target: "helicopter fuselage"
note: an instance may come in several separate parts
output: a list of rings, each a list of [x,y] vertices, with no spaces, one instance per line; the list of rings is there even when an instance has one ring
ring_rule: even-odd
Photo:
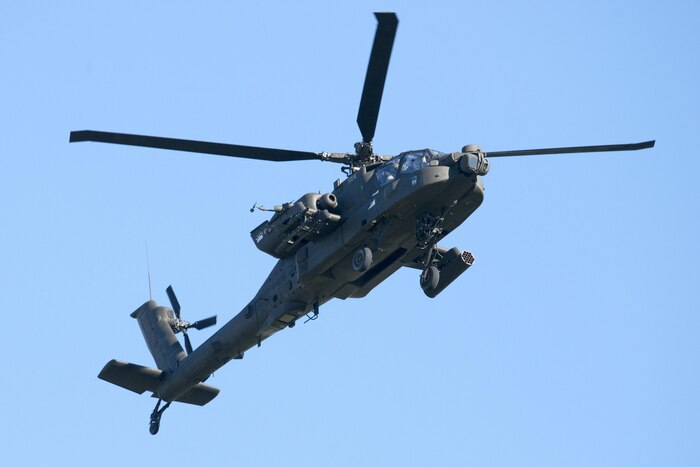
[[[323,234],[285,250],[259,291],[247,306],[185,359],[163,379],[157,394],[166,401],[175,399],[232,359],[241,358],[246,351],[279,330],[294,326],[297,319],[311,313],[317,314],[320,305],[333,298],[358,298],[366,296],[370,291],[403,266],[424,270],[434,264],[440,266],[439,257],[448,250],[436,246],[437,242],[465,221],[480,205],[483,199],[483,185],[477,173],[466,173],[458,161],[467,154],[446,154],[428,150],[407,152],[375,167],[361,167],[345,180],[336,184],[331,196],[338,202],[329,212],[340,218],[332,222],[330,229],[313,221],[323,206],[320,194],[307,194],[295,203],[288,203],[275,214],[272,220],[260,226],[269,236],[276,235],[283,240],[294,233],[300,238],[309,233],[302,228],[301,213]],[[255,242],[261,243],[265,234],[255,230],[251,233]],[[275,221],[286,222],[287,231],[275,227]],[[285,216],[285,211],[297,207],[296,216]],[[371,259],[361,258],[365,264],[357,259],[368,251]]]

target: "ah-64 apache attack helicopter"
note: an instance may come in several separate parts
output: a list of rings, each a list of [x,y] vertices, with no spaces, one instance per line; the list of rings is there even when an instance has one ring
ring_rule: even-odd
[[[213,372],[231,360],[243,358],[244,353],[278,331],[293,326],[301,316],[317,317],[321,305],[333,298],[362,298],[402,266],[420,270],[420,286],[428,297],[435,297],[470,267],[474,260],[472,253],[438,245],[441,240],[466,220],[482,203],[484,192],[481,177],[489,172],[489,158],[495,157],[633,150],[654,147],[654,140],[641,143],[487,152],[474,145],[464,146],[460,151],[448,153],[427,149],[408,151],[392,157],[375,154],[372,143],[398,21],[395,13],[375,13],[378,23],[365,81],[357,119],[363,141],[355,144],[355,153],[316,153],[96,131],[77,131],[70,134],[70,142],[91,141],[274,161],[320,160],[341,163],[347,178],[335,182],[333,192],[325,194],[307,193],[295,202],[273,207],[274,214],[250,233],[257,248],[279,260],[256,295],[242,310],[194,351],[186,330],[190,328],[201,329],[216,324],[216,316],[190,324],[180,318],[180,306],[171,287],[167,290],[172,309],[148,301],[131,314],[138,322],[158,370],[112,359],[100,373],[100,378],[140,394],[149,390],[158,401],[150,417],[150,434],[158,433],[162,413],[174,401],[200,405],[209,403],[220,391],[203,383]],[[184,333],[186,353],[175,336],[178,332]]]

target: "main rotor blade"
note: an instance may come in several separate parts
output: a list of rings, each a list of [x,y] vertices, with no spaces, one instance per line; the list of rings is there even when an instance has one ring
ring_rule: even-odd
[[[137,146],[226,156],[253,159],[272,161],[276,162],[306,160],[322,160],[322,155],[318,153],[257,147],[208,142],[129,134],[85,130],[70,132],[70,142],[77,142],[88,141]]]
[[[387,72],[398,23],[398,19],[395,13],[375,13],[378,23],[367,71],[360,105],[357,118],[358,125],[365,143],[371,142],[374,136]]]
[[[178,300],[171,285],[169,285],[166,290],[169,300],[178,320],[180,319],[180,305]]]
[[[192,327],[198,330],[204,329],[211,326],[216,324],[217,320],[217,316],[213,316],[202,320],[199,320],[191,324],[191,328]]]
[[[627,151],[651,148],[655,146],[655,140],[638,143],[588,146],[565,147],[506,151],[487,152],[486,156],[490,158],[493,157],[520,156],[537,155],[554,154],[577,153],[603,152],[616,151]]]

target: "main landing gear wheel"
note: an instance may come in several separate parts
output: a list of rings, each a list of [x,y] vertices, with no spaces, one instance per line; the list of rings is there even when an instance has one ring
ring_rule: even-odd
[[[352,266],[355,271],[359,272],[363,272],[367,271],[370,267],[372,263],[372,252],[369,248],[365,247],[360,247],[353,255],[352,262]]]
[[[430,266],[421,273],[420,278],[420,284],[423,291],[427,293],[433,291],[437,288],[440,278],[440,273],[439,269],[435,266]]]

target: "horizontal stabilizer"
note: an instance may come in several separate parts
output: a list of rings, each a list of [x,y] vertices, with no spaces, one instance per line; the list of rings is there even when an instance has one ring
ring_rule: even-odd
[[[156,392],[162,371],[160,370],[121,361],[113,359],[106,364],[98,376],[101,379],[131,391],[141,394],[146,391]]]
[[[199,383],[177,399],[175,400],[179,402],[201,406],[205,405],[216,397],[220,391],[219,389],[205,384]]]
[[[114,359],[107,363],[99,374],[99,378],[106,381],[131,391],[141,394],[147,391],[155,393],[157,391],[161,378],[162,371],[160,370],[121,361]],[[199,383],[175,400],[178,402],[202,406],[207,404],[219,394],[220,389],[200,383]]]

